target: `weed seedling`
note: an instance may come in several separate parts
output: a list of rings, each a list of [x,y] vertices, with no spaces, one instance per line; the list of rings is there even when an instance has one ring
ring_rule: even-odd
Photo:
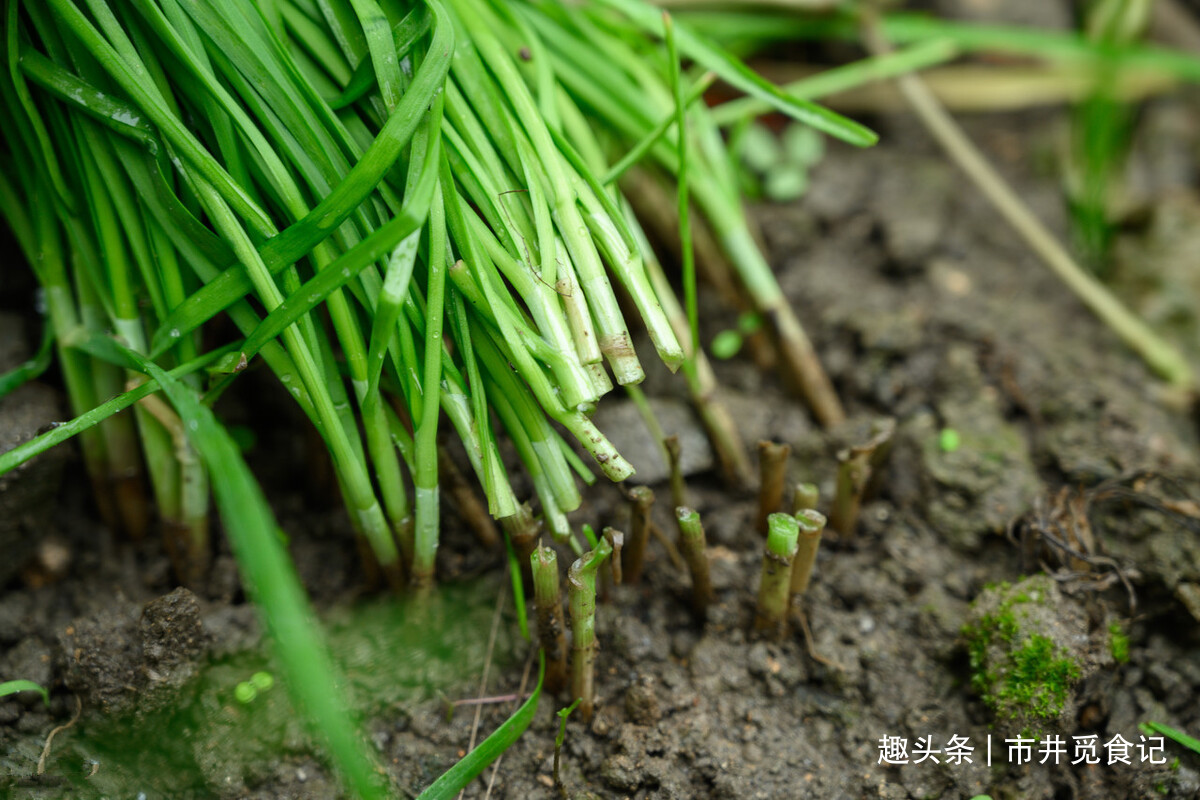
[[[938,445],[941,451],[945,453],[952,453],[957,451],[961,446],[961,435],[955,428],[944,428],[939,432],[938,441]]]
[[[755,629],[763,633],[767,638],[778,639],[783,635],[789,603],[792,569],[797,550],[800,525],[796,518],[788,514],[774,513],[768,519],[769,531],[765,549],[755,617]]]
[[[559,731],[555,738],[555,746],[553,762],[553,780],[556,787],[564,799],[568,796],[565,785],[561,779],[561,773],[560,768],[562,747],[565,742],[567,721],[570,715],[581,702],[581,698],[577,698],[571,705],[556,712],[559,719]]]
[[[1146,734],[1160,734],[1187,748],[1195,753],[1200,754],[1200,741],[1176,729],[1161,723],[1151,721],[1140,724],[1139,728]]]
[[[249,680],[238,683],[234,692],[235,698],[239,703],[248,704],[252,702],[261,694],[271,689],[274,685],[275,681],[272,674],[264,671],[260,671],[253,674]]]
[[[25,691],[32,691],[37,692],[41,695],[45,705],[49,707],[50,702],[48,690],[35,682],[27,680],[14,680],[0,683],[0,698]]]
[[[1110,642],[1110,651],[1114,661],[1118,664],[1125,664],[1129,662],[1130,658],[1130,638],[1120,623],[1114,620],[1109,626]]]

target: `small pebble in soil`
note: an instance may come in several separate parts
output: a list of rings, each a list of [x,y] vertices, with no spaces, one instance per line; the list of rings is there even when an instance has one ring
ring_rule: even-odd
[[[640,773],[633,758],[624,754],[616,754],[606,759],[601,769],[601,777],[605,784],[618,791],[633,793],[641,784]]]
[[[625,711],[628,718],[637,725],[652,725],[660,719],[661,713],[659,702],[655,690],[653,678],[639,676],[627,689],[625,695]]]
[[[612,647],[614,652],[635,664],[647,659],[660,662],[668,659],[669,643],[664,639],[654,637],[644,623],[629,614],[623,614],[614,623],[612,634]]]

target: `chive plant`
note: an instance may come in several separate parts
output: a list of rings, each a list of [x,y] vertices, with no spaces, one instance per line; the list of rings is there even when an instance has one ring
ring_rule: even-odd
[[[1076,241],[1093,272],[1103,274],[1114,230],[1111,212],[1113,188],[1120,186],[1116,179],[1128,153],[1135,122],[1135,109],[1119,100],[1115,85],[1120,72],[1121,52],[1142,37],[1149,23],[1152,3],[1103,0],[1088,5],[1084,27],[1088,39],[1108,53],[1096,66],[1093,92],[1073,109],[1070,153],[1066,160],[1068,168],[1070,208]]]

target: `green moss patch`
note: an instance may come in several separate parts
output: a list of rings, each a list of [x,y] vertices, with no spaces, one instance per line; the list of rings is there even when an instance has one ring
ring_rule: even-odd
[[[984,615],[975,623],[964,626],[962,632],[967,644],[970,661],[972,686],[1000,720],[1011,720],[1016,718],[1052,720],[1061,714],[1075,684],[1081,677],[1080,665],[1048,636],[1038,633],[1022,633],[1023,605],[1040,602],[1041,593],[1020,591],[1003,600],[992,613]],[[1011,589],[1007,583],[994,588],[1003,593]]]
[[[1010,652],[1007,671],[993,687],[996,707],[1018,707],[1026,709],[1032,716],[1052,720],[1060,714],[1074,684],[1080,676],[1079,666],[1071,659],[1058,655],[1058,649],[1052,640],[1045,636],[1033,635],[1020,648]]]

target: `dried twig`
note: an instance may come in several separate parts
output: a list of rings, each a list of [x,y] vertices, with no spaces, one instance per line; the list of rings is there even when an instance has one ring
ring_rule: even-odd
[[[77,723],[81,716],[82,710],[82,702],[79,696],[75,694],[76,704],[76,712],[70,721],[63,725],[58,726],[51,730],[47,737],[41,754],[37,763],[36,774],[40,776],[44,774],[46,761],[49,755],[53,739],[59,733],[72,727]]]
[[[1176,388],[1193,389],[1195,381],[1190,364],[1175,347],[1160,337],[1095,278],[1080,267],[1063,246],[1004,180],[938,101],[920,77],[911,73],[896,77],[896,85],[934,138],[990,202],[999,214],[1091,311],[1107,325],[1161,377]],[[891,51],[876,18],[869,14],[864,17],[863,38],[872,53],[878,55]]]

